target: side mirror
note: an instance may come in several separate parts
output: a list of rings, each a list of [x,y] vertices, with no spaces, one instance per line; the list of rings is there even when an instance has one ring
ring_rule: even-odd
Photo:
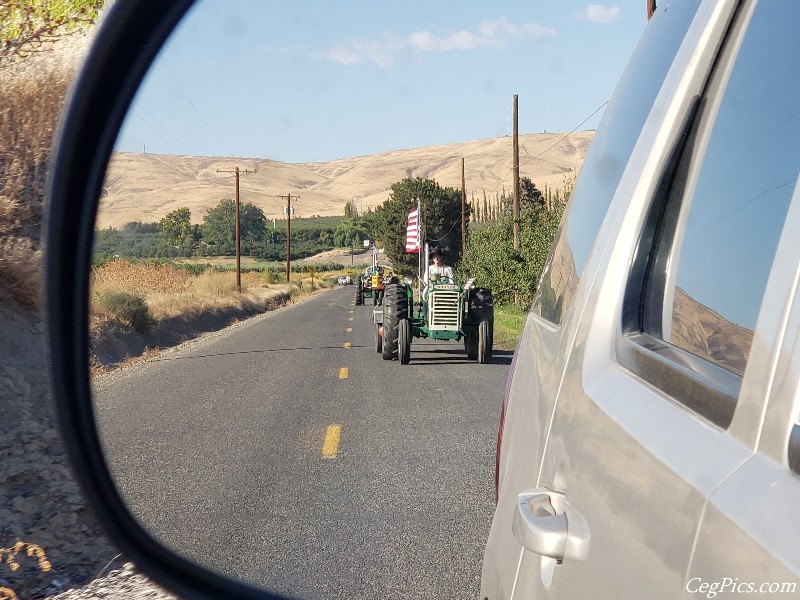
[[[65,446],[85,495],[113,541],[145,572],[156,581],[183,597],[215,599],[224,598],[280,598],[212,573],[181,557],[154,540],[131,515],[117,492],[105,463],[92,408],[88,365],[89,345],[87,322],[91,245],[98,201],[109,157],[126,112],[150,64],[173,29],[192,4],[194,0],[119,0],[109,4],[97,31],[88,56],[65,107],[56,144],[48,191],[48,211],[46,225],[46,309],[52,383],[57,411]]]

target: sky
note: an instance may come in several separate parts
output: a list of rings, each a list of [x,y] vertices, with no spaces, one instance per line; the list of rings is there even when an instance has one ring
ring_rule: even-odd
[[[230,0],[199,0],[156,58],[130,109],[115,147],[118,151],[271,159],[286,162],[318,162],[391,151],[512,135],[513,95],[518,95],[519,134],[594,129],[646,25],[646,0],[628,0],[599,4],[567,0],[514,0],[483,2],[405,0],[401,2]]]

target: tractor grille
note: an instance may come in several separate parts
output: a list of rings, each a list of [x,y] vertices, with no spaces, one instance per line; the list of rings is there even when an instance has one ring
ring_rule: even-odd
[[[430,330],[458,330],[460,327],[460,292],[456,290],[452,291],[446,290],[432,292],[429,301],[429,308],[430,312],[429,323]]]

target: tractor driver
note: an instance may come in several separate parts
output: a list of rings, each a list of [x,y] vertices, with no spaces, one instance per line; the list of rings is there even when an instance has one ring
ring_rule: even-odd
[[[432,264],[427,267],[424,278],[424,285],[427,287],[430,282],[430,279],[432,275],[449,278],[454,283],[455,279],[452,267],[444,265],[443,257],[439,249],[436,248],[431,251],[431,255]]]

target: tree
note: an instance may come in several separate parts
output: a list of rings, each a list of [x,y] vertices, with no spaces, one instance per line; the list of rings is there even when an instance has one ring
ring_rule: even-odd
[[[190,209],[186,207],[182,207],[167,214],[159,223],[160,232],[166,243],[177,248],[186,246],[186,240],[192,241],[194,231],[192,226]]]
[[[441,186],[433,180],[416,177],[415,179],[407,178],[393,184],[389,198],[376,212],[373,235],[383,248],[394,269],[403,274],[411,274],[417,270],[418,258],[416,254],[406,254],[405,247],[407,217],[412,208],[416,206],[419,198],[425,222],[425,240],[431,247],[438,246],[447,264],[456,264],[462,255],[461,238],[461,191],[453,188]],[[469,210],[465,218],[469,221]]]
[[[457,272],[460,279],[475,278],[478,285],[492,289],[494,301],[499,304],[511,303],[517,298],[525,305],[529,305],[535,292],[551,245],[563,214],[566,200],[553,203],[552,209],[548,209],[542,194],[530,193],[537,188],[531,183],[522,188],[526,191],[525,201],[520,201],[520,250],[515,251],[513,245],[513,216],[509,210],[502,210],[496,222],[470,231],[467,243],[468,250],[467,255],[458,266]]]
[[[344,210],[344,215],[345,219],[352,220],[357,218],[358,216],[354,201],[351,199],[346,202]]]
[[[543,194],[528,177],[521,177],[519,183],[519,195],[520,209],[521,209],[527,206],[532,208],[545,206],[545,198]]]
[[[202,237],[205,243],[213,247],[216,253],[222,255],[235,253],[235,202],[231,199],[224,199],[215,206],[207,210],[201,227]],[[240,233],[242,252],[249,253],[255,248],[260,246],[267,236],[266,218],[262,210],[251,203],[240,203]]]
[[[92,24],[97,17],[98,13],[105,0],[50,0],[43,2],[39,0],[6,0],[0,4],[0,60],[14,56],[22,56],[39,50],[46,44],[80,26]]]

